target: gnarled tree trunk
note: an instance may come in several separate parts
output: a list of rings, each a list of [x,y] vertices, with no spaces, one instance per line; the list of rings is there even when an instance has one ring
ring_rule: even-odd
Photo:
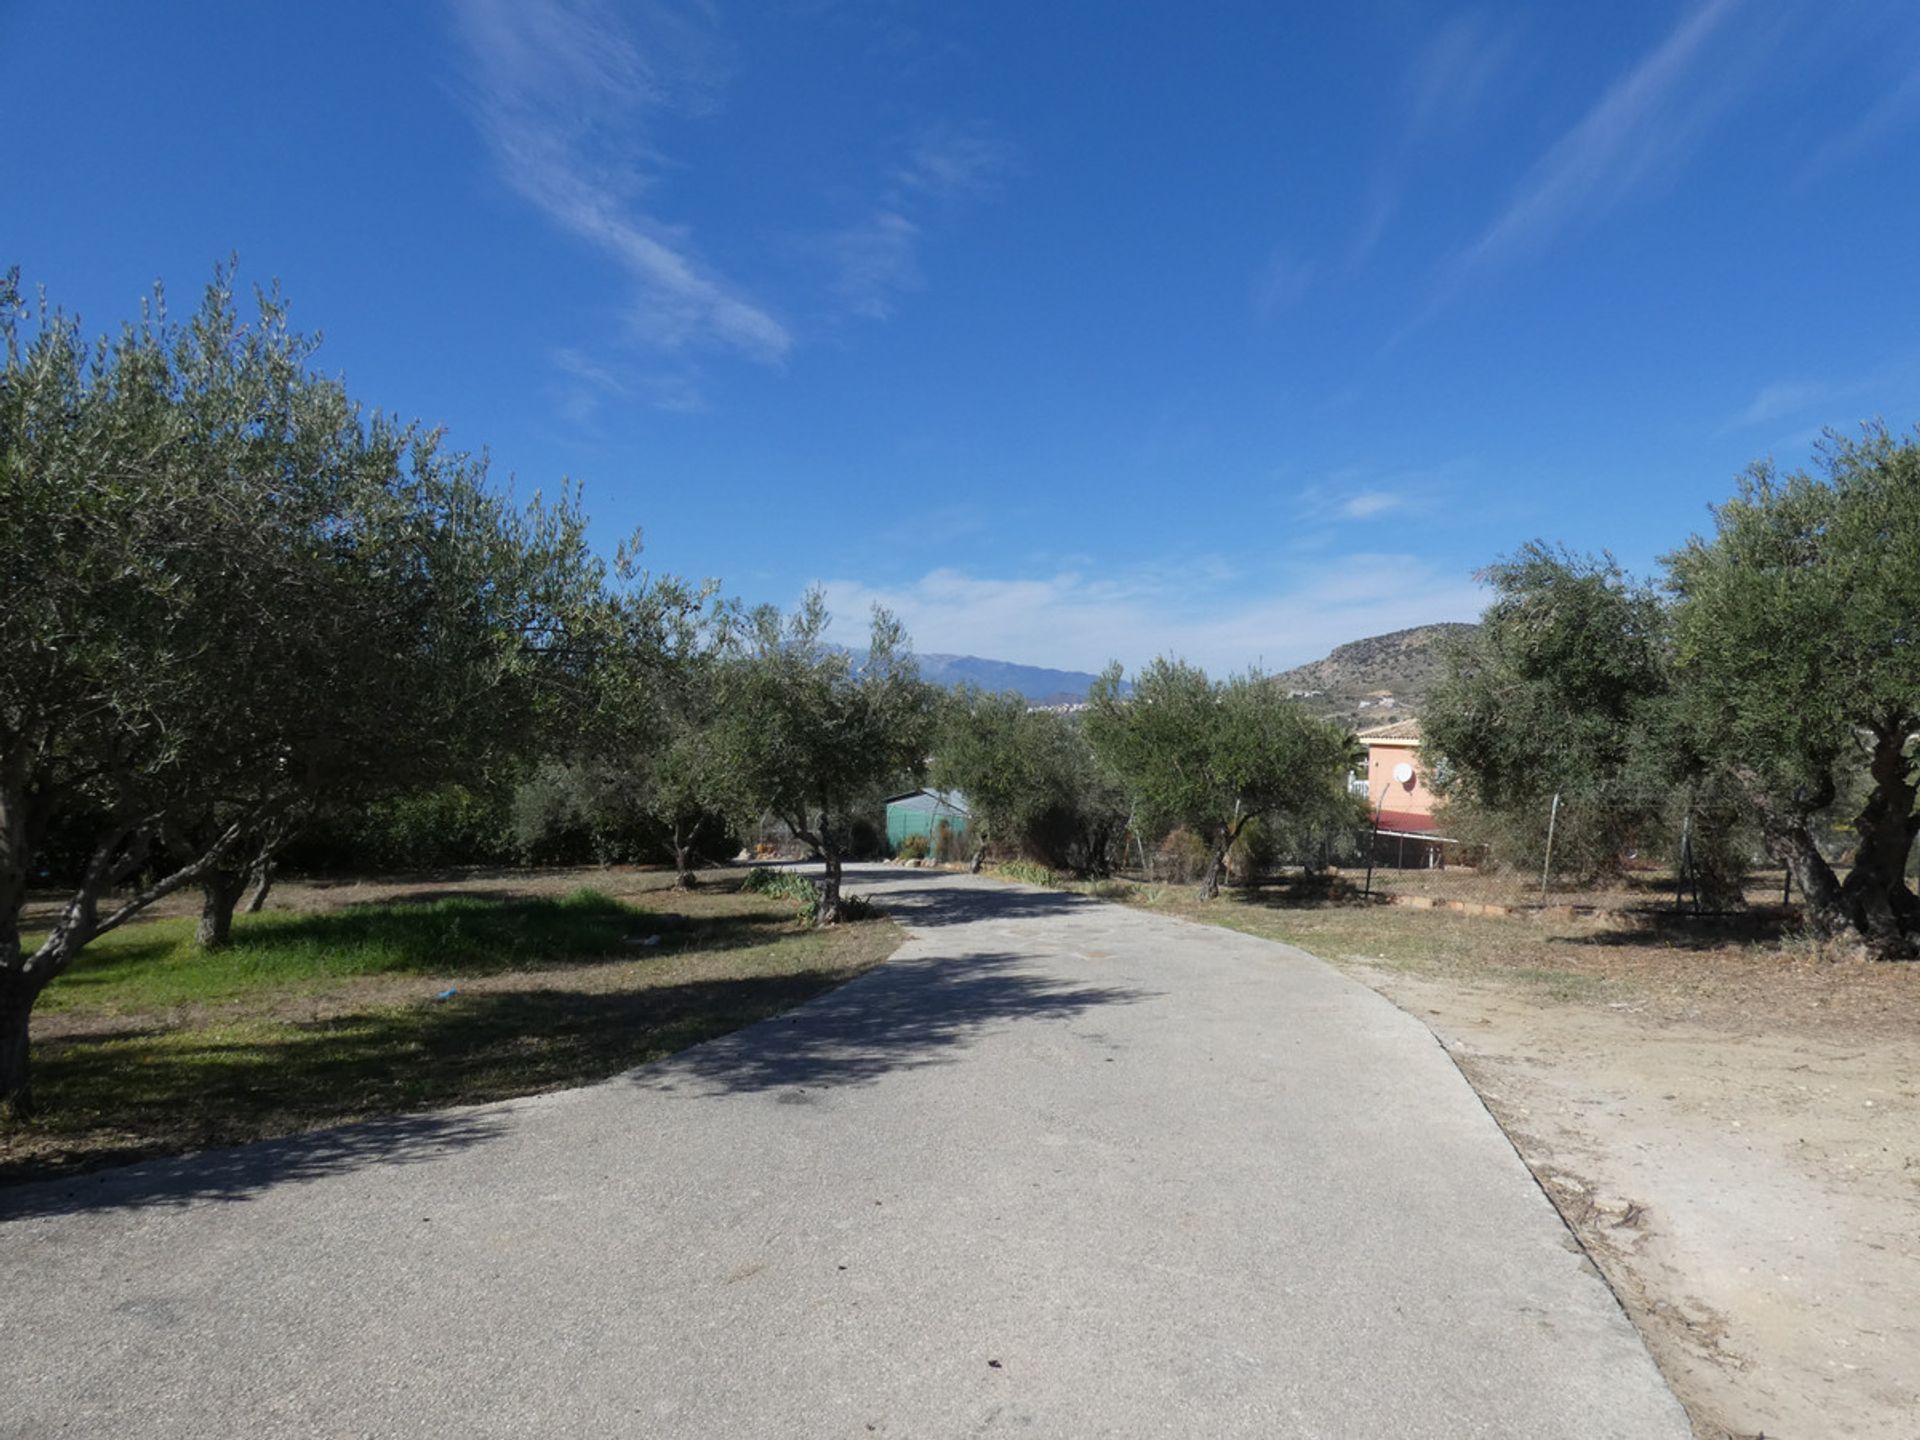
[[[202,907],[195,934],[195,943],[200,949],[208,950],[221,948],[230,942],[233,916],[246,883],[246,871],[214,867],[206,872],[202,879]]]
[[[1840,897],[1870,953],[1880,959],[1910,959],[1916,957],[1915,897],[1905,884],[1905,871],[1920,818],[1915,815],[1916,788],[1906,754],[1907,726],[1899,722],[1877,732],[1870,767],[1874,788],[1855,821],[1858,845],[1853,866],[1840,890]]]
[[[42,986],[24,972],[24,959],[18,955],[16,945],[14,954],[0,964],[0,1118],[21,1119],[31,1115],[33,1106],[30,1063],[29,1034],[31,1012]]]
[[[1803,912],[1809,925],[1816,933],[1833,939],[1851,931],[1851,921],[1842,899],[1840,884],[1832,868],[1821,854],[1804,820],[1795,819],[1790,821],[1769,821],[1764,827],[1764,841],[1769,854],[1787,869],[1800,893]]]
[[[674,854],[676,870],[675,887],[682,890],[692,890],[698,883],[693,864],[694,857],[693,842],[704,821],[697,821],[689,831],[677,818],[672,824],[671,841]]]
[[[819,899],[815,920],[815,925],[824,927],[838,922],[843,917],[842,887],[843,869],[838,847],[823,837],[821,848],[824,864],[823,875],[818,883]]]
[[[241,908],[248,914],[257,914],[263,910],[275,877],[276,861],[269,855],[264,855],[257,859],[248,877],[252,888]]]

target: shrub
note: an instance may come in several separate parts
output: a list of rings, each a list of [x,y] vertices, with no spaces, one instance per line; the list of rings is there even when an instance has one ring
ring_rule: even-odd
[[[1243,886],[1255,885],[1261,876],[1271,871],[1280,857],[1273,824],[1265,816],[1257,816],[1248,821],[1228,852],[1227,863],[1233,883]]]
[[[818,917],[821,889],[813,878],[794,871],[774,868],[755,868],[748,873],[740,887],[743,893],[762,894],[796,901],[798,918],[810,927]],[[873,918],[881,912],[868,900],[860,896],[842,895],[840,918],[844,921],[855,921]]]
[[[1050,888],[1059,885],[1059,875],[1049,868],[1032,862],[1020,860],[1010,860],[1001,863],[997,868],[998,873],[1004,877],[1019,882]]]
[[[929,852],[927,837],[921,834],[911,834],[904,837],[895,851],[895,858],[905,860],[924,860]]]
[[[957,831],[949,819],[943,818],[936,823],[934,843],[934,856],[941,863],[951,863],[961,858],[964,844],[964,831]]]
[[[1160,842],[1156,854],[1155,870],[1159,879],[1168,883],[1185,884],[1195,882],[1206,870],[1211,858],[1208,848],[1202,838],[1182,826],[1173,830]]]

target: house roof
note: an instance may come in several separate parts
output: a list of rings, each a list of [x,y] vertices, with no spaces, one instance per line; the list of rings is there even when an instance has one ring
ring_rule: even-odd
[[[1418,746],[1422,740],[1421,726],[1418,718],[1411,718],[1386,725],[1358,732],[1354,738],[1364,745],[1382,744],[1407,745]]]

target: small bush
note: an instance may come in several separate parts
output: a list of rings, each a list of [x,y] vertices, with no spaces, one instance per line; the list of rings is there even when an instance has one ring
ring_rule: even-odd
[[[1155,872],[1161,881],[1183,885],[1198,881],[1212,859],[1205,841],[1186,828],[1176,828],[1161,841],[1156,854]]]
[[[902,839],[895,851],[895,858],[903,860],[923,860],[928,857],[929,849],[927,837],[921,834],[910,834]]]
[[[933,856],[941,863],[952,863],[964,858],[965,834],[964,829],[957,829],[949,819],[943,818],[936,823]]]
[[[742,893],[762,894],[796,901],[798,918],[807,925],[815,924],[819,914],[820,892],[817,882],[810,877],[790,870],[771,868],[754,868],[741,883]],[[867,898],[842,892],[841,920],[856,921],[870,919],[881,913]]]
[[[1244,886],[1256,884],[1261,876],[1271,871],[1279,859],[1274,827],[1265,817],[1257,816],[1247,821],[1228,853],[1227,860],[1229,873],[1234,884]]]
[[[1060,877],[1055,871],[1035,863],[1022,860],[1003,861],[997,868],[998,873],[1004,877],[1018,882],[1051,888],[1058,885]]]
[[[800,919],[810,926],[818,918],[819,890],[812,878],[790,870],[771,868],[754,868],[741,884],[742,893],[763,894],[796,902]]]

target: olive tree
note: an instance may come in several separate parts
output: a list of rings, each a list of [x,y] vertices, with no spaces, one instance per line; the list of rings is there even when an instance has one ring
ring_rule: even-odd
[[[1718,734],[1723,764],[1758,813],[1767,849],[1794,875],[1811,925],[1829,936],[1852,939],[1881,958],[1910,958],[1920,951],[1920,903],[1904,878],[1920,819],[1916,806],[1920,701],[1920,436],[1897,438],[1876,424],[1855,440],[1830,433],[1818,453],[1820,475],[1754,466],[1733,498],[1715,510],[1715,535],[1695,538],[1668,559],[1681,700],[1700,726]],[[1843,879],[1815,842],[1816,817],[1842,797],[1850,770],[1865,770],[1864,798],[1852,819],[1853,862]]]
[[[933,784],[965,794],[978,841],[971,868],[979,870],[989,845],[1000,846],[1079,873],[1104,873],[1112,843],[1124,825],[1126,813],[1073,715],[1033,707],[1018,692],[989,693],[970,686],[956,692],[942,705],[930,773]]]
[[[1495,594],[1476,628],[1455,640],[1443,654],[1444,670],[1421,712],[1424,740],[1442,764],[1448,827],[1461,838],[1485,844],[1498,861],[1538,866],[1554,816],[1554,856],[1561,867],[1595,875],[1613,869],[1629,851],[1680,827],[1672,806],[1694,802],[1703,820],[1716,813],[1705,801],[1712,789],[1673,709],[1668,614],[1656,589],[1627,575],[1610,557],[1577,555],[1536,542],[1480,572]]]
[[[825,641],[829,615],[817,589],[789,617],[765,606],[749,614],[738,644],[720,670],[716,740],[718,768],[728,789],[748,810],[777,817],[825,863],[816,918],[823,926],[840,919],[842,868],[853,820],[891,787],[924,773],[935,707],[932,688],[920,680],[907,636],[893,616],[875,607],[867,649],[858,657]]]
[[[521,713],[514,682],[554,648],[556,601],[596,583],[569,508],[515,511],[485,489],[476,463],[442,455],[434,437],[360,416],[335,384],[308,373],[312,344],[289,328],[278,296],[261,295],[257,315],[243,324],[223,275],[188,322],[170,321],[160,298],[115,338],[88,344],[71,316],[22,304],[15,284],[0,299],[0,614],[0,956],[0,1108],[29,1108],[28,1030],[36,999],[90,942],[183,886],[207,886],[207,939],[221,939],[251,845],[320,800],[354,800],[419,779],[470,754],[474,736]],[[24,946],[22,912],[50,830],[70,830],[79,816],[92,825],[92,841],[42,939]]]
[[[627,588],[603,597],[583,637],[584,667],[578,702],[569,709],[568,735],[554,749],[576,773],[575,792],[589,796],[602,821],[655,827],[672,852],[678,888],[692,888],[702,835],[717,834],[735,805],[727,786],[718,731],[721,664],[736,618],[733,607],[719,599],[715,582],[696,587],[676,578],[636,574],[629,554],[623,553],[618,568]]]
[[[1122,668],[1116,664],[1102,674],[1090,694],[1084,726],[1093,749],[1120,778],[1147,823],[1190,828],[1206,844],[1209,856],[1200,889],[1203,898],[1217,897],[1229,850],[1256,815],[1328,814],[1344,804],[1344,775],[1353,758],[1349,737],[1335,727],[1310,716],[1256,672],[1213,682],[1200,668],[1161,657],[1136,676],[1130,696],[1122,696]]]

